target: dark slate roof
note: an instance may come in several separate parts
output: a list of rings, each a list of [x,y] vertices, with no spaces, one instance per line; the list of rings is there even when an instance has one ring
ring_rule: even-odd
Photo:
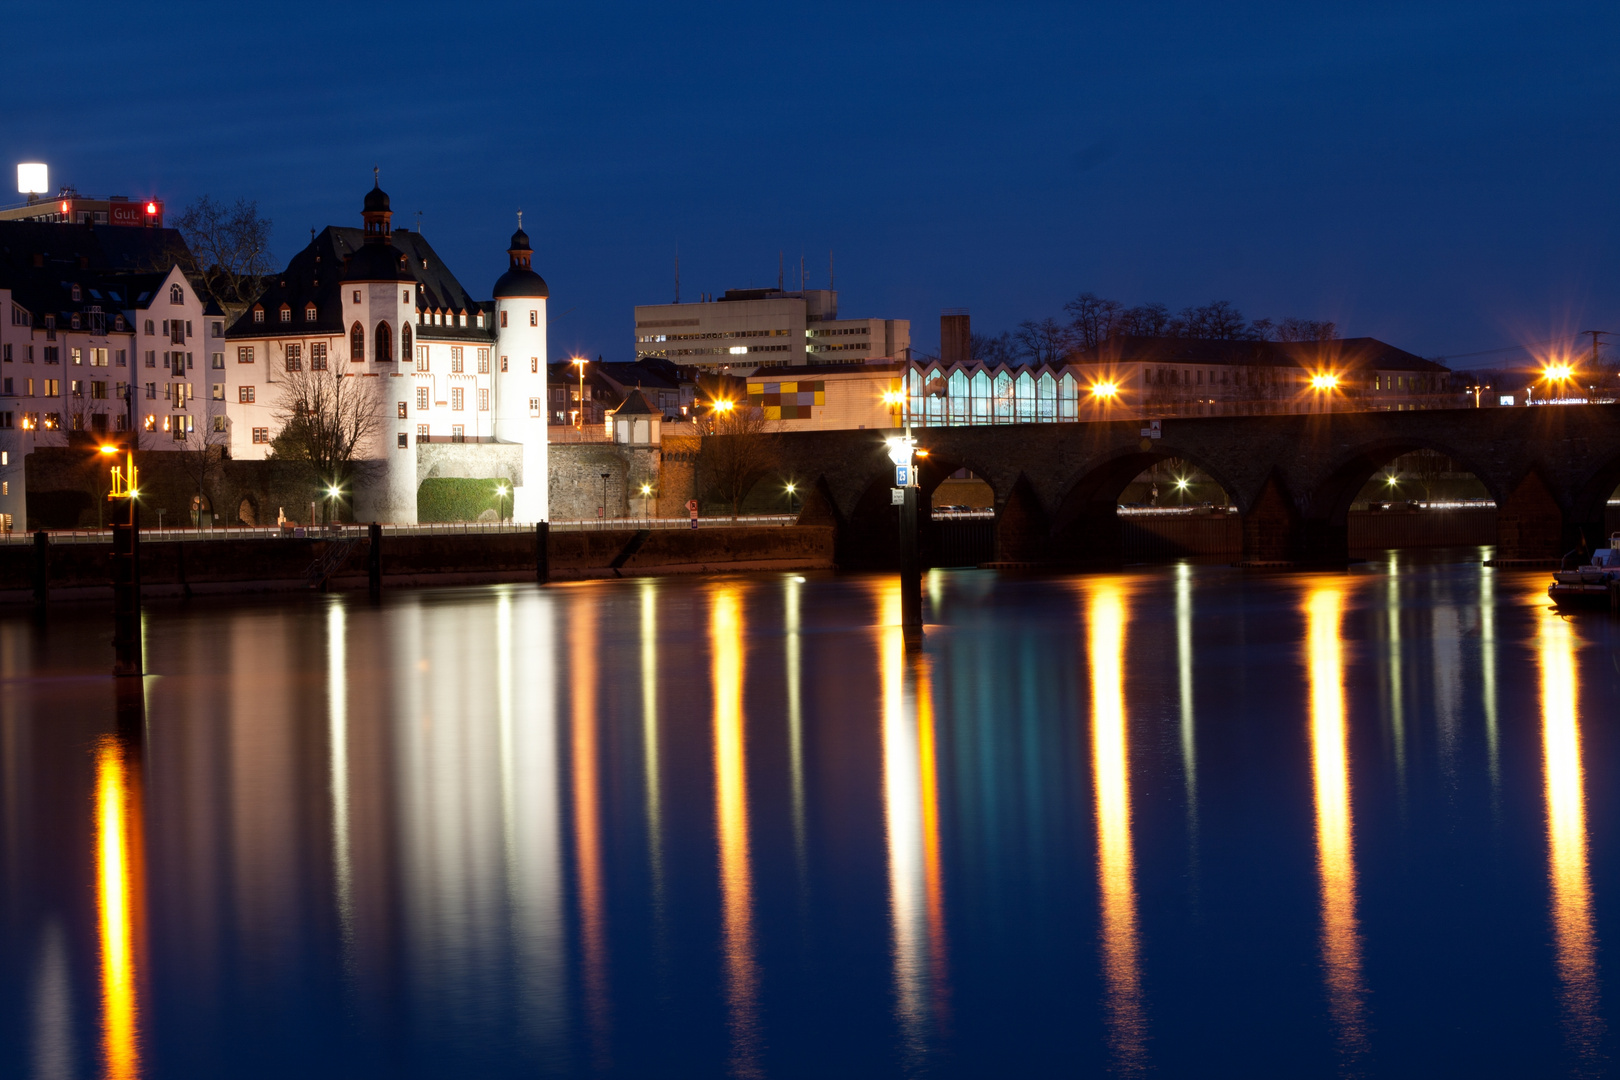
[[[1295,368],[1331,367],[1337,370],[1370,369],[1445,372],[1448,368],[1372,338],[1346,338],[1317,342],[1279,342],[1248,340],[1219,340],[1161,337],[1117,337],[1070,358],[1074,363],[1170,363],[1215,366],[1273,366]]]
[[[638,386],[659,390],[677,390],[681,384],[677,373],[665,370],[665,366],[639,361],[635,362],[598,362],[595,366],[597,371],[610,381],[623,388]]]
[[[661,414],[650,406],[640,388],[630,389],[619,406],[612,413],[617,416],[644,415]]]
[[[118,274],[166,271],[178,262],[184,265],[190,263],[190,253],[180,233],[176,229],[85,225],[52,222],[0,221],[0,267],[32,268],[35,254],[41,256],[44,267],[83,267],[97,272]]]
[[[361,228],[329,226],[291,259],[283,273],[271,279],[259,302],[266,312],[264,324],[253,323],[251,308],[227,330],[226,336],[240,338],[274,336],[288,332],[276,314],[284,302],[290,306],[298,332],[318,335],[343,333],[342,302],[345,257],[353,257],[367,246]],[[389,244],[370,245],[396,264],[401,254],[406,258],[399,280],[411,280],[419,286],[416,292],[418,310],[466,311],[472,324],[478,311],[492,311],[490,303],[473,300],[421,234],[407,230],[394,230]],[[493,320],[487,313],[484,328],[414,325],[413,332],[420,339],[487,341],[494,339]],[[304,309],[312,301],[318,314],[315,322],[304,321]]]
[[[512,266],[494,283],[493,298],[522,297],[547,298],[550,292],[547,284],[541,276],[530,268],[521,266]]]

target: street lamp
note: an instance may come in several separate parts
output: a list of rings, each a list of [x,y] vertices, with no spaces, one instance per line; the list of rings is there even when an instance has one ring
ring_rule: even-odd
[[[608,484],[611,473],[607,472],[600,473],[603,482],[604,492],[602,506],[602,522],[605,529],[606,523],[606,512],[608,500]]]
[[[327,486],[326,491],[326,495],[329,503],[328,518],[328,524],[335,523],[337,501],[342,493],[341,488],[334,483]]]
[[[504,502],[508,494],[509,490],[505,484],[501,483],[497,487],[496,491],[498,504],[498,512],[500,516],[500,520],[504,522],[505,508]]]
[[[579,378],[578,407],[576,415],[576,430],[583,430],[584,406],[584,398],[583,394],[585,366],[589,361],[585,358],[577,355],[569,359],[569,363],[578,367]]]
[[[792,513],[797,486],[795,482],[790,481],[785,484],[784,490],[788,501],[788,508],[790,513]]]
[[[652,492],[652,487],[650,483],[643,482],[640,486],[640,493],[643,501],[644,519],[644,523],[650,519],[650,508],[649,503]]]
[[[1567,385],[1575,375],[1573,365],[1564,361],[1555,361],[1548,364],[1543,370],[1543,380],[1547,382],[1550,387],[1556,387],[1559,397],[1567,390]]]

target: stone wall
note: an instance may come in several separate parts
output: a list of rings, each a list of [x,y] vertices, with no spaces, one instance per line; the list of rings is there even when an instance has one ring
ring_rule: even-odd
[[[430,478],[499,479],[516,486],[523,485],[523,448],[520,444],[502,443],[420,443],[416,444],[417,456],[417,483]]]
[[[636,448],[608,443],[553,444],[549,450],[550,488],[550,519],[554,521],[599,520],[604,496],[603,474],[607,473],[606,490],[606,515],[608,519],[632,519],[643,515],[639,489],[644,482],[656,492],[660,491],[658,448]],[[660,513],[655,505],[648,508],[653,515]]]

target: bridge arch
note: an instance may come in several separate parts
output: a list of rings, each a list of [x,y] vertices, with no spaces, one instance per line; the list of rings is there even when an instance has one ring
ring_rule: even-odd
[[[1380,439],[1351,448],[1316,486],[1309,496],[1305,509],[1307,518],[1339,529],[1346,525],[1350,508],[1372,479],[1396,460],[1419,451],[1426,451],[1446,457],[1479,480],[1499,509],[1512,494],[1515,486],[1510,477],[1481,467],[1466,454],[1451,446],[1429,438],[1409,436]]]
[[[1069,476],[1050,515],[1050,557],[1063,561],[1094,562],[1116,562],[1121,556],[1121,519],[1118,512],[1120,496],[1133,481],[1159,463],[1178,460],[1191,465],[1221,489],[1229,503],[1244,512],[1256,494],[1242,491],[1227,475],[1223,468],[1203,454],[1179,445],[1165,445],[1155,440],[1149,449],[1125,446],[1090,460]]]

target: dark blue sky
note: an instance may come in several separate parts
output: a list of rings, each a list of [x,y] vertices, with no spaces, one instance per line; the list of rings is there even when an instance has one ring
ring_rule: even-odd
[[[396,4],[30,6],[7,20],[5,166],[38,158],[85,194],[161,195],[176,209],[198,193],[254,198],[275,224],[275,255],[285,261],[318,225],[353,224],[376,162],[403,225],[422,210],[424,232],[474,294],[488,294],[520,205],[553,296],[553,349],[629,358],[632,304],[669,301],[678,246],[684,296],[775,282],[779,250],[823,288],[832,249],[843,315],[911,318],[916,345],[934,349],[941,307],[968,306],[979,332],[1050,314],[1080,290],[1178,307],[1229,298],[1250,316],[1325,318],[1424,354],[1450,356],[1592,328],[1620,330],[1620,276],[1616,272],[1620,10],[1613,5],[1248,5],[650,5]]]

